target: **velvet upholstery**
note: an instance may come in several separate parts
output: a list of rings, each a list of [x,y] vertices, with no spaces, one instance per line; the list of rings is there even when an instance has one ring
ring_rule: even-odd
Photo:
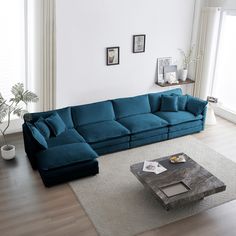
[[[66,144],[70,144],[75,143],[85,142],[84,138],[73,128],[74,129],[68,129],[64,132],[57,136],[53,136],[49,139],[46,139],[47,143],[49,148],[59,146]]]
[[[67,144],[50,148],[51,149],[41,151],[36,154],[37,164],[38,162],[38,167],[40,170],[44,170],[57,169],[55,168],[71,165],[75,163],[79,163],[84,162],[90,160],[96,159],[97,155],[91,147],[86,143],[75,143],[71,144]],[[58,157],[60,153],[60,158],[58,158]]]
[[[186,110],[190,112],[196,116],[200,115],[202,113],[208,102],[195,97],[189,96],[188,96],[186,108]]]
[[[45,186],[51,186],[78,178],[97,174],[99,170],[96,158],[101,155],[131,148],[193,133],[199,132],[204,129],[207,107],[202,107],[202,103],[194,100],[191,106],[192,112],[186,111],[187,107],[183,110],[185,101],[180,101],[180,97],[185,99],[186,96],[181,96],[182,92],[180,88],[167,91],[133,97],[116,99],[111,101],[98,102],[96,103],[65,108],[52,111],[28,114],[24,116],[23,131],[25,150],[33,168],[38,169]],[[50,137],[45,133],[46,138],[32,125],[40,119],[46,119],[56,111],[65,124],[62,132],[56,133],[57,136],[52,135],[52,130]],[[161,95],[173,95],[178,97],[178,111],[174,112],[160,112],[161,100]],[[45,140],[48,149],[42,151],[42,145],[32,136],[35,134],[30,131],[33,126]],[[201,111],[199,115],[194,115],[195,110]],[[58,128],[62,128],[60,124]]]
[[[126,117],[135,115],[139,114],[150,113],[151,111],[149,102],[148,95],[140,95],[142,96],[131,97],[112,100],[113,105],[115,113],[116,119],[120,119]]]
[[[84,105],[72,107],[72,115],[75,127],[76,127],[89,124],[94,123],[105,121],[110,121],[115,119],[115,116],[113,108],[111,101],[107,101],[103,102],[99,102],[91,104]]]
[[[147,131],[164,127],[168,125],[168,123],[164,120],[150,113],[146,114],[141,114],[133,116],[126,117],[118,120],[118,122],[122,124],[124,126],[129,130],[131,134]]]
[[[57,136],[64,132],[66,130],[66,126],[62,119],[61,118],[56,111],[55,113],[54,113],[45,119],[45,120],[55,136]]]
[[[175,89],[169,90],[162,92],[155,93],[151,93],[147,96],[149,96],[149,100],[152,114],[153,113],[156,112],[160,110],[161,103],[161,99],[162,95],[168,95],[175,94],[182,95],[182,90],[179,88]]]
[[[35,126],[45,138],[49,138],[50,136],[50,130],[44,119],[41,117],[35,122],[34,123]]]
[[[178,98],[177,96],[163,95],[162,94],[161,101],[161,106],[160,111],[173,112],[177,112],[178,110]]]
[[[74,125],[72,120],[71,111],[71,107],[67,107],[65,108],[54,110],[44,112],[30,113],[26,113],[24,116],[24,121],[31,122],[29,123],[34,123],[36,121],[41,117],[45,119],[46,118],[53,114],[53,113],[57,112],[58,114],[61,118],[65,124],[67,128],[74,128]]]
[[[26,122],[28,123],[26,123],[33,138],[37,143],[40,148],[43,149],[48,149],[48,146],[46,141],[44,137],[36,127],[30,123]]]
[[[187,95],[183,95],[171,94],[173,96],[177,96],[178,98],[178,110],[181,111],[185,111],[186,110],[186,106],[188,97]]]
[[[130,133],[128,129],[127,129],[119,123],[115,121],[105,121],[103,122],[95,123],[82,126],[79,126],[77,129],[78,131],[84,138],[88,143],[93,143],[108,140],[114,138],[126,136]]]
[[[155,115],[156,115],[164,120],[166,120],[167,121],[169,125],[174,125],[182,123],[191,121],[198,120],[202,119],[202,115],[195,116],[191,113],[186,111],[170,112],[163,112],[159,111],[161,112],[156,112]]]

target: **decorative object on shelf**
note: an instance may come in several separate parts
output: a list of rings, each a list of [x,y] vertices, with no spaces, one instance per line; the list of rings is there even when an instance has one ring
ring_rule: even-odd
[[[11,92],[14,96],[8,100],[10,101],[8,101],[2,97],[1,92],[0,95],[0,124],[2,125],[4,121],[4,120],[7,116],[6,123],[6,127],[4,128],[0,128],[0,134],[1,132],[3,138],[4,144],[1,148],[1,154],[3,159],[8,160],[9,160],[15,157],[15,146],[11,145],[8,144],[6,138],[6,132],[10,125],[11,119],[11,115],[16,115],[19,117],[23,117],[24,114],[27,113],[27,110],[23,109],[28,103],[33,102],[37,102],[38,100],[38,96],[32,92],[28,91],[29,90],[24,90],[24,86],[22,83],[18,83],[12,87]]]
[[[177,83],[172,83],[172,84],[165,82],[167,83],[162,83],[156,82],[157,85],[161,87],[166,87],[178,85],[186,85],[195,83],[195,81],[188,78],[184,81],[180,80],[177,81]]]
[[[145,47],[146,35],[142,34],[140,35],[133,35],[133,53],[141,53],[145,52]]]
[[[179,83],[177,77],[177,65],[172,65],[168,66],[165,66],[164,69],[164,81],[166,84],[166,82],[170,84]]]
[[[157,61],[157,82],[159,83],[163,83],[163,84],[165,83],[164,78],[164,67],[166,66],[170,66],[172,63],[172,58],[170,57],[165,57],[163,58],[158,58]]]
[[[117,47],[110,47],[106,48],[106,63],[108,66],[113,65],[118,65],[119,63],[119,49],[121,48]]]
[[[195,45],[193,45],[187,53],[182,50],[183,49],[178,49],[182,57],[182,69],[180,71],[180,77],[179,79],[183,81],[185,81],[187,79],[189,66],[190,64],[195,63],[199,60],[200,57],[195,57],[193,54]]]

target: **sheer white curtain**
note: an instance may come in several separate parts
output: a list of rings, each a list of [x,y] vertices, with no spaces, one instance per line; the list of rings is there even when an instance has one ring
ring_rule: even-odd
[[[30,111],[44,111],[49,110],[54,108],[55,103],[55,34],[55,0],[27,0],[27,68],[27,88],[36,92],[39,97],[39,102],[36,104],[32,104],[28,107]]]
[[[199,31],[198,43],[197,48],[198,46],[198,54],[200,58],[196,65],[196,70],[194,95],[200,98],[205,99],[211,94],[211,90],[214,73],[215,64],[216,60],[216,54],[218,38],[220,22],[221,10],[220,8],[210,7],[204,7],[202,10],[201,15]]]

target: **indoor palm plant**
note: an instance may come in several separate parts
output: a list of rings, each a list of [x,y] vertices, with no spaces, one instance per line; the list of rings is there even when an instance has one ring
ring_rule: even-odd
[[[17,83],[12,87],[11,92],[14,96],[8,100],[4,99],[1,93],[0,94],[0,125],[1,125],[0,129],[0,133],[2,134],[4,144],[1,148],[1,154],[4,159],[11,159],[15,157],[15,146],[8,144],[6,137],[6,132],[10,125],[12,115],[17,115],[17,116],[22,118],[25,113],[27,113],[26,106],[29,102],[37,102],[38,100],[38,96],[32,92],[24,89],[24,85],[21,83]],[[5,122],[7,124],[4,126]]]
[[[187,78],[189,66],[190,64],[195,63],[196,63],[198,59],[199,61],[199,57],[195,57],[193,54],[195,46],[194,44],[187,52],[185,52],[181,49],[178,49],[182,57],[182,69],[180,71],[180,79],[183,81],[185,81]]]

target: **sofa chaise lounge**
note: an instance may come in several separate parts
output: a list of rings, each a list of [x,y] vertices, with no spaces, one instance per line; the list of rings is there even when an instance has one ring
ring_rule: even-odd
[[[153,93],[132,97],[122,98],[95,103],[64,108],[45,112],[33,113],[29,113],[24,116],[23,132],[25,148],[26,153],[33,169],[38,169],[45,186],[50,186],[82,177],[97,174],[99,171],[97,159],[98,155],[101,155],[144,145],[202,131],[205,123],[207,102],[188,95],[182,95],[182,90],[178,88],[163,92]]]

